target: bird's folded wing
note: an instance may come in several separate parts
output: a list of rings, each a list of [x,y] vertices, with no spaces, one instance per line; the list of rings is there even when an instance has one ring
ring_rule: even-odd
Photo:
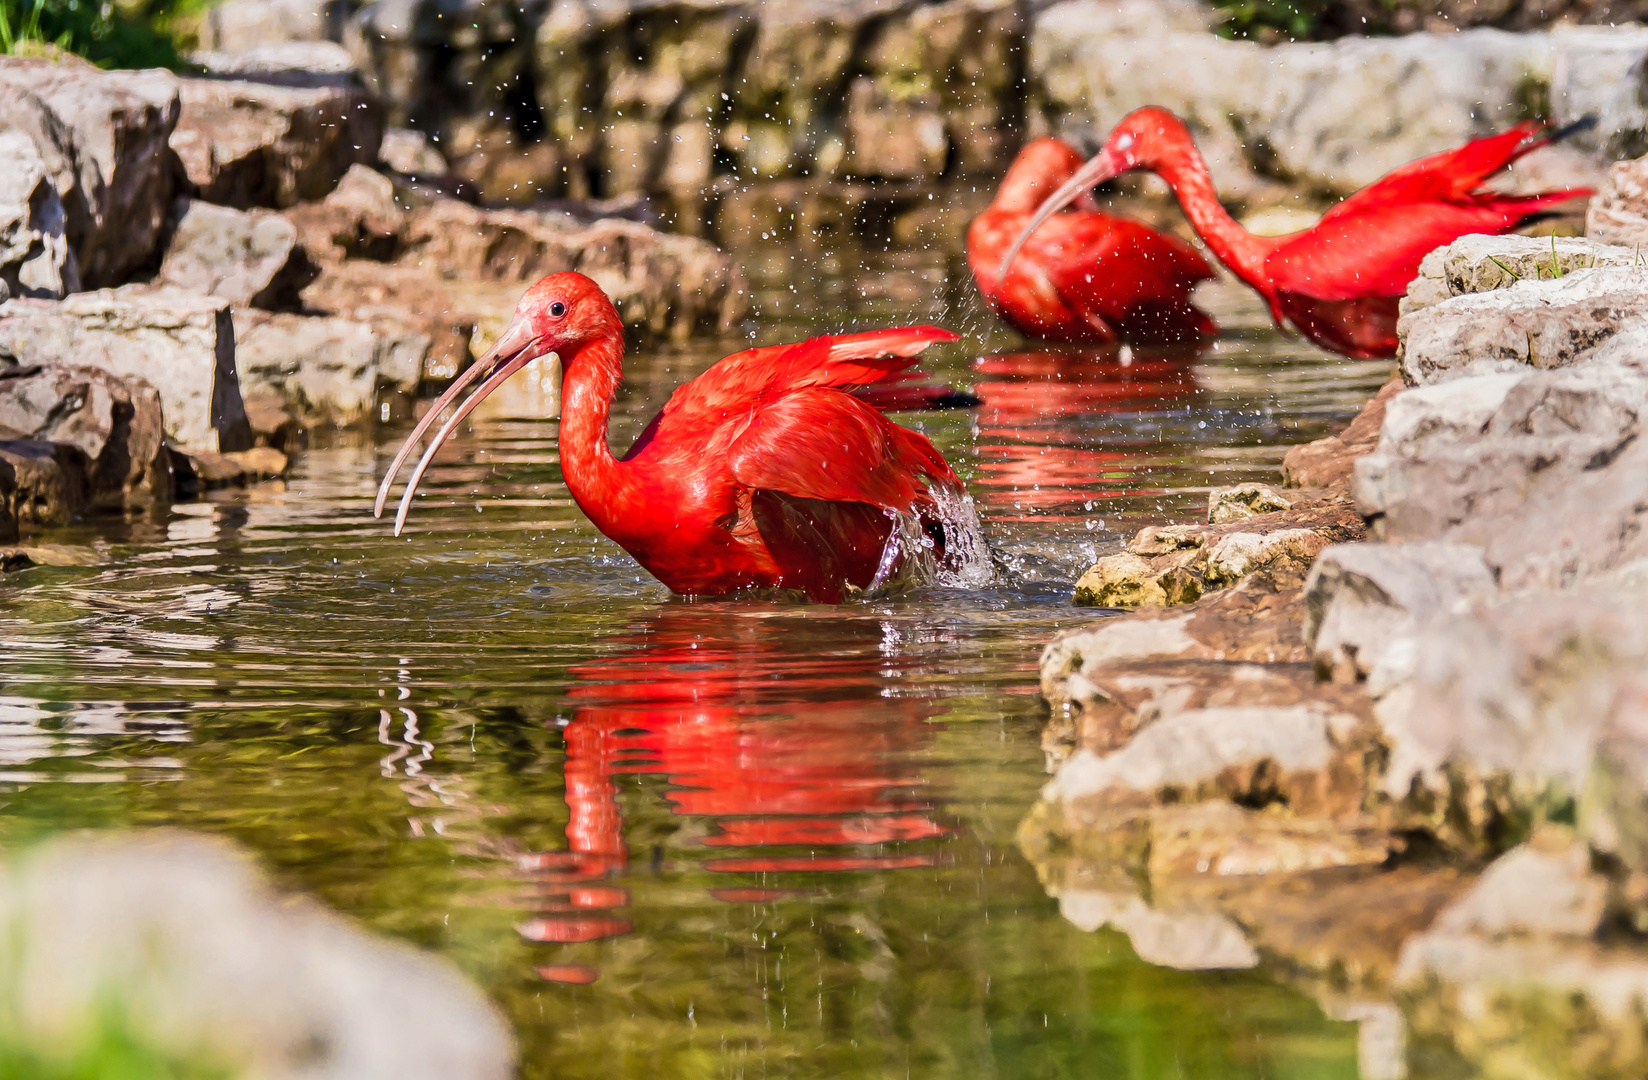
[[[762,405],[730,448],[729,461],[734,479],[744,487],[782,492],[799,498],[866,503],[893,510],[907,511],[924,493],[926,479],[951,480],[955,475],[926,437],[893,425],[872,407],[836,389],[804,387]]]

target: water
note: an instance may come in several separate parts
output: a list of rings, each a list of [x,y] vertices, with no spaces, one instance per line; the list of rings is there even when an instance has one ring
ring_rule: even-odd
[[[441,951],[482,984],[516,1023],[525,1077],[1354,1077],[1355,1026],[1329,1020],[1308,997],[1260,973],[1182,973],[1141,963],[1121,935],[1083,933],[1062,920],[1013,843],[1014,830],[1044,780],[1035,656],[1051,633],[1089,617],[1068,605],[1069,585],[1094,556],[1144,524],[1195,515],[1212,485],[1271,477],[1285,447],[1342,424],[1386,373],[1387,365],[1339,362],[1273,333],[1254,304],[1215,298],[1227,334],[1202,355],[1030,355],[979,311],[955,255],[914,252],[822,257],[781,252],[750,256],[760,307],[753,338],[770,343],[818,331],[935,320],[969,336],[930,355],[940,374],[985,398],[982,410],[913,416],[969,482],[998,555],[995,582],[827,607],[770,601],[674,599],[577,513],[558,474],[554,422],[497,416],[475,424],[438,457],[402,539],[368,513],[378,476],[404,431],[317,436],[284,485],[221,495],[130,521],[99,520],[50,539],[91,545],[96,565],[37,568],[0,580],[0,840],[9,848],[68,827],[178,825],[230,835],[254,849],[278,875],[382,931]],[[625,447],[672,388],[738,343],[647,349],[629,359],[613,443]]]

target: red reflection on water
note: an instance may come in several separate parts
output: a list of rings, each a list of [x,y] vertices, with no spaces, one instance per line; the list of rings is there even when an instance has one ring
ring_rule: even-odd
[[[581,964],[557,964],[537,967],[535,972],[546,981],[577,985],[587,985],[596,981],[600,973],[594,968]]]
[[[579,681],[566,692],[574,712],[564,731],[568,851],[521,858],[547,892],[540,916],[521,927],[531,941],[580,943],[631,931],[629,921],[590,914],[629,905],[628,890],[599,882],[623,872],[628,860],[614,778],[624,774],[662,774],[671,783],[665,797],[675,815],[712,818],[717,830],[702,842],[717,848],[784,848],[788,851],[707,860],[705,868],[727,873],[891,870],[933,865],[931,854],[876,851],[880,845],[935,838],[948,832],[931,814],[914,760],[935,734],[928,720],[945,710],[927,698],[881,696],[881,625],[873,620],[795,609],[728,605],[670,606],[627,636],[634,649],[572,669]],[[766,902],[796,890],[752,888],[713,890],[712,895],[727,902]]]
[[[1198,391],[1192,368],[1206,345],[1145,349],[1118,346],[1034,351],[979,357],[973,368],[987,378],[974,384],[973,391],[982,401],[979,418],[977,495],[995,520],[1018,520],[1013,511],[1037,511],[1070,503],[1073,498],[1146,495],[1157,493],[1139,482],[1130,453],[1058,444],[1048,426],[1061,418],[1117,412],[1159,411],[1177,406]]]

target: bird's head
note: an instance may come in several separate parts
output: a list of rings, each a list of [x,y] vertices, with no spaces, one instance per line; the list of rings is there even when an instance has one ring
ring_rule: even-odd
[[[1103,147],[1042,202],[1015,240],[1002,264],[1001,275],[1004,279],[1019,250],[1042,223],[1098,185],[1134,169],[1156,169],[1167,156],[1191,144],[1189,134],[1180,120],[1167,110],[1152,106],[1131,112],[1112,130]]]
[[[460,422],[482,401],[516,373],[536,359],[553,354],[563,357],[577,356],[586,345],[602,339],[622,342],[623,325],[612,303],[593,280],[574,271],[548,275],[529,288],[517,305],[514,317],[489,350],[455,380],[429,410],[399,450],[381,484],[374,507],[374,516],[381,515],[391,486],[402,465],[443,411],[479,380],[483,380],[432,438],[408,483],[397,514],[395,533],[400,533],[418,483],[439,447],[447,440]]]

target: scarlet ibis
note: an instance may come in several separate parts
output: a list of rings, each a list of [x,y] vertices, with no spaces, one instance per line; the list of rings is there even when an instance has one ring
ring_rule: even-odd
[[[970,224],[967,241],[968,262],[982,294],[999,316],[1024,334],[1049,341],[1106,344],[1122,336],[1145,341],[1185,340],[1215,333],[1215,323],[1191,303],[1189,293],[1198,282],[1214,277],[1213,271],[1189,243],[1133,220],[1085,208],[1061,212],[1042,222],[1005,273],[1003,256],[1043,201],[1083,166],[1080,154],[1056,138],[1039,138],[1025,146],[1012,163],[991,205]]]
[[[495,346],[452,384],[406,440],[379,489],[374,512],[380,515],[396,474],[440,412],[485,376],[432,439],[408,482],[394,525],[399,536],[419,482],[437,450],[478,403],[533,359],[556,352],[564,370],[559,445],[563,476],[576,502],[593,523],[675,593],[710,596],[755,587],[795,589],[820,602],[841,602],[851,589],[868,590],[920,565],[956,567],[981,554],[976,516],[961,480],[926,436],[894,424],[852,391],[904,380],[926,347],[958,338],[943,328],[920,326],[832,336],[735,353],[678,389],[621,459],[608,448],[608,413],[622,377],[623,327],[613,304],[594,282],[580,273],[551,273],[528,289]]]
[[[1589,123],[1584,121],[1548,135],[1544,124],[1533,120],[1401,167],[1333,207],[1311,229],[1281,237],[1258,237],[1244,230],[1220,205],[1209,172],[1183,122],[1165,109],[1147,106],[1126,116],[1111,133],[1102,149],[1038,207],[1016,238],[1003,264],[1011,265],[1021,248],[1028,252],[1035,227],[1093,186],[1132,169],[1148,169],[1163,177],[1174,190],[1192,226],[1221,261],[1265,298],[1278,325],[1290,322],[1308,338],[1327,349],[1359,359],[1395,355],[1397,304],[1427,253],[1468,233],[1507,233],[1553,204],[1590,194],[1590,189],[1568,189],[1527,196],[1506,195],[1482,187],[1487,179],[1532,150]]]

